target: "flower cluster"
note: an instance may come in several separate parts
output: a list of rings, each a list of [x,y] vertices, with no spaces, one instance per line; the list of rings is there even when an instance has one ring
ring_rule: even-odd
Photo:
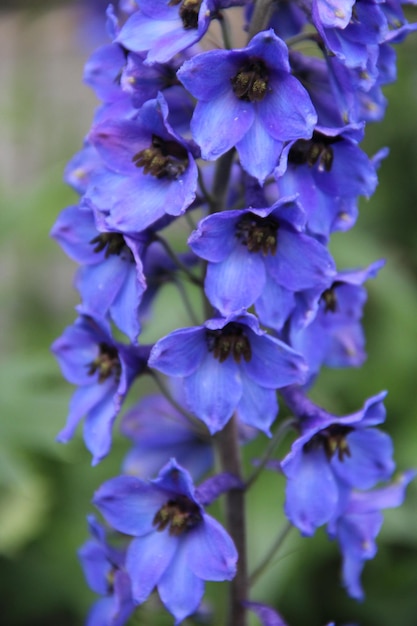
[[[306,394],[323,367],[358,367],[366,359],[361,321],[366,295],[364,283],[377,275],[383,260],[361,269],[339,269],[327,248],[333,233],[353,227],[360,196],[372,196],[377,184],[377,169],[386,149],[371,158],[361,148],[366,122],[382,120],[386,103],[380,89],[395,78],[395,54],[392,47],[414,28],[404,17],[401,0],[301,0],[264,3],[256,0],[133,0],[107,9],[107,30],[112,42],[99,48],[86,63],[84,79],[101,101],[81,151],[68,164],[64,178],[79,195],[79,203],[63,210],[51,233],[69,256],[79,264],[75,284],[81,299],[78,319],[52,346],[65,377],[77,387],[59,441],[68,442],[84,417],[84,441],[97,464],[111,451],[113,424],[132,385],[139,376],[149,377],[159,389],[132,406],[122,419],[121,432],[134,443],[120,474],[100,487],[93,499],[110,531],[90,517],[91,538],[79,552],[91,588],[102,596],[91,612],[88,626],[121,626],[155,589],[177,624],[199,609],[206,581],[234,580],[230,625],[245,626],[245,610],[252,610],[265,625],[285,624],[275,611],[248,599],[244,538],[235,519],[244,515],[243,496],[258,473],[245,481],[239,462],[239,448],[261,432],[271,437],[278,414],[278,394],[292,412],[296,437],[284,459],[271,459],[275,448],[270,445],[263,463],[286,477],[285,515],[303,536],[312,535],[322,524],[339,543],[343,558],[343,581],[351,597],[362,598],[360,576],[364,562],[375,555],[382,508],[401,505],[412,471],[391,484],[394,469],[392,439],[377,428],[385,420],[384,392],[367,399],[359,412],[339,417],[314,404]],[[168,282],[177,289],[191,322],[148,345],[141,341],[142,328],[151,321],[153,303]],[[229,8],[240,7],[248,44],[233,48],[228,27]],[[224,492],[233,511],[226,531],[204,508]],[[213,20],[220,23],[224,48],[208,50],[206,34]],[[188,228],[188,249],[179,253],[168,238]],[[223,468],[196,488],[193,483],[213,471],[215,446]],[[300,50],[307,39],[316,49],[311,57]],[[197,289],[203,296],[203,307],[197,307]],[[277,433],[285,431],[285,422],[279,422]]]

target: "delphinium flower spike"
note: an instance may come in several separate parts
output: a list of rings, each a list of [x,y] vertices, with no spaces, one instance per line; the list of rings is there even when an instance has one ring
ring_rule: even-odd
[[[75,282],[81,299],[78,319],[52,346],[66,379],[77,386],[60,440],[67,443],[84,417],[84,439],[96,465],[111,451],[113,424],[137,377],[145,375],[159,390],[145,388],[147,396],[132,404],[121,420],[121,433],[134,443],[123,463],[122,475],[104,482],[93,499],[108,527],[90,518],[91,538],[79,552],[88,583],[102,596],[90,614],[88,626],[122,626],[155,589],[177,625],[200,609],[205,581],[230,581],[227,617],[212,619],[230,626],[247,626],[247,611],[254,613],[265,626],[285,625],[278,612],[250,597],[245,497],[265,467],[276,469],[286,482],[285,515],[304,537],[326,523],[329,537],[338,539],[343,558],[343,581],[350,595],[362,599],[360,576],[364,561],[374,556],[382,509],[400,505],[413,471],[390,483],[394,470],[392,440],[377,427],[385,420],[384,392],[367,399],[359,411],[339,417],[312,401],[307,394],[324,367],[359,367],[365,360],[365,338],[361,323],[366,295],[364,283],[378,274],[384,260],[358,269],[352,250],[351,269],[338,268],[328,248],[335,232],[353,228],[359,211],[359,196],[371,197],[377,187],[377,169],[387,150],[370,157],[360,147],[368,122],[382,120],[387,104],[381,88],[396,79],[394,46],[416,27],[405,19],[401,0],[296,0],[288,2],[265,0],[123,0],[107,9],[109,43],[99,48],[86,63],[84,78],[101,102],[81,150],[68,164],[64,177],[80,198],[60,214],[51,234],[80,266]],[[246,477],[242,460],[243,444],[253,438],[273,435],[255,472]],[[178,300],[168,310],[168,330],[153,328],[154,307],[168,282],[177,287]],[[204,510],[219,496],[225,497],[225,528]],[[229,9],[240,7],[244,41],[228,30]],[[297,431],[289,450],[276,460],[275,451],[290,429]],[[279,422],[279,395],[293,415]],[[221,34],[213,47],[212,21],[219,21]],[[179,301],[190,320],[176,324]],[[191,477],[206,480],[195,488]],[[141,341],[148,329],[151,343]]]

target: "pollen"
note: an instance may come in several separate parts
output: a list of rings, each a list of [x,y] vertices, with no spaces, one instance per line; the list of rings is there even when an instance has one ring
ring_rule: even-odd
[[[121,365],[116,348],[103,342],[99,344],[99,353],[95,359],[89,364],[88,374],[91,375],[98,373],[98,382],[102,383],[112,375],[118,383],[121,373]]]
[[[162,531],[168,528],[170,536],[178,536],[194,527],[203,519],[198,505],[186,496],[181,495],[174,499],[168,500],[155,515],[153,521],[153,525],[156,526],[157,531]]]
[[[340,212],[338,215],[338,219],[345,222],[349,221],[350,217],[348,213],[344,212]]]
[[[249,59],[239,70],[235,76],[231,80],[233,91],[239,100],[251,102],[258,102],[263,100],[268,91],[269,75],[266,65],[262,59]]]
[[[233,323],[228,323],[223,329],[214,331],[207,331],[207,342],[209,351],[213,352],[213,356],[221,363],[225,361],[231,354],[236,363],[240,363],[242,359],[248,363],[251,359],[252,355],[250,342],[243,330],[241,325]]]
[[[247,247],[248,251],[254,253],[261,252],[264,257],[271,253],[272,257],[276,254],[277,246],[277,236],[279,225],[277,221],[270,217],[262,218],[255,215],[246,215],[237,223],[235,235],[240,242]]]
[[[86,173],[85,169],[81,168],[77,168],[73,171],[73,175],[76,179],[81,180],[85,177]]]
[[[142,167],[145,174],[150,174],[159,179],[166,178],[172,180],[178,179],[184,172],[187,168],[189,163],[188,156],[186,149],[178,143],[174,141],[167,141],[153,134],[151,146],[135,154],[132,159],[137,168]]]

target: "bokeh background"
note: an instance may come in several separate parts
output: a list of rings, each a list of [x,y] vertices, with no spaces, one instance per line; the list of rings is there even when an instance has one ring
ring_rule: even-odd
[[[47,235],[60,209],[76,201],[75,194],[62,183],[62,173],[68,158],[81,147],[97,102],[82,82],[82,67],[89,54],[104,37],[104,19],[95,9],[107,2],[58,2],[0,0],[0,387],[0,622],[6,626],[80,626],[95,596],[86,587],[75,552],[87,536],[85,516],[92,511],[90,501],[94,490],[106,479],[118,473],[127,444],[117,437],[113,454],[96,468],[90,468],[90,458],[79,438],[67,446],[57,444],[54,437],[64,424],[72,390],[62,378],[48,346],[73,319],[77,296],[71,285],[75,267]],[[355,267],[383,257],[388,261],[377,280],[370,281],[365,321],[369,359],[361,370],[323,372],[313,393],[315,399],[331,410],[342,413],[357,409],[366,397],[388,388],[386,429],[394,438],[399,470],[417,465],[417,35],[398,47],[398,82],[384,89],[390,103],[384,123],[368,128],[365,146],[370,155],[387,144],[391,154],[381,167],[379,188],[371,200],[362,202],[358,224],[351,233],[334,235],[332,249],[340,267]],[[367,600],[360,604],[347,598],[339,582],[340,559],[337,548],[321,531],[312,539],[301,539],[294,530],[272,567],[255,587],[252,598],[277,605],[290,626],[321,626],[333,618],[339,625],[384,626],[417,626],[417,485],[411,485],[405,505],[399,510],[387,511],[377,557],[365,567],[363,578]],[[282,521],[282,483],[266,473],[249,496],[250,557],[253,568],[267,551]],[[168,286],[156,306],[156,332],[164,333],[167,323],[163,313],[169,303],[170,323],[181,321],[182,314]],[[135,623],[158,626],[173,622],[162,613],[152,614],[145,609]],[[208,584],[208,602],[222,602],[222,587]],[[263,440],[248,447],[246,461],[260,452]],[[410,20],[417,20],[417,12],[411,9]]]

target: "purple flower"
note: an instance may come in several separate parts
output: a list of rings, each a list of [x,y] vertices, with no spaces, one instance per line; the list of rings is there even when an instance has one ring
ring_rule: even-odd
[[[362,0],[358,3],[353,0],[325,0],[313,0],[312,7],[312,20],[328,50],[348,67],[366,69],[367,59],[377,45],[383,43],[388,31],[387,21],[378,1],[370,0]]]
[[[390,485],[368,492],[351,491],[345,507],[342,514],[327,527],[330,538],[337,538],[343,557],[343,567],[342,571],[343,581],[349,595],[358,600],[362,600],[364,595],[360,580],[361,574],[365,561],[373,558],[377,551],[375,540],[380,530],[383,520],[382,509],[400,506],[404,502],[406,488],[409,483],[416,475],[416,471],[407,471]]]
[[[103,168],[102,160],[96,149],[90,143],[86,141],[83,148],[71,158],[65,169],[64,178],[65,182],[74,189],[77,193],[81,195],[85,193],[90,183],[92,177],[98,170]]]
[[[380,268],[384,265],[384,260],[379,260],[364,269],[342,271],[335,276],[333,282],[321,295],[319,299],[311,299],[307,293],[300,295],[295,312],[291,318],[289,335],[291,344],[295,349],[303,354],[309,365],[310,376],[314,378],[323,364],[329,367],[357,367],[361,365],[366,357],[364,348],[365,340],[361,322],[363,310],[367,295],[363,284],[367,279],[375,277]]]
[[[73,436],[80,420],[85,416],[84,431],[84,440],[87,447],[92,454],[94,466],[107,455],[111,446],[111,434],[112,426],[127,392],[135,377],[145,370],[149,349],[145,347],[137,348],[125,346],[114,341],[110,334],[110,330],[105,321],[82,315],[75,323],[64,331],[63,335],[54,342],[51,349],[58,360],[64,377],[71,383],[79,387],[73,395],[65,428],[58,434],[59,442],[67,443]]]
[[[136,108],[140,108],[146,101],[157,97],[158,92],[177,85],[177,89],[179,88],[176,74],[179,64],[177,59],[175,63],[169,64],[160,64],[156,63],[151,65],[144,64],[144,55],[130,53],[127,55],[126,64],[120,77],[121,86],[124,92],[130,94],[133,103]],[[167,94],[165,91],[164,95],[166,98]]]
[[[368,58],[366,67],[363,71],[359,68],[349,68],[334,56],[325,57],[329,79],[334,96],[336,106],[341,112],[344,123],[348,122],[352,123],[372,121],[379,121],[383,118],[387,102],[382,93],[380,86],[386,83],[383,71],[379,64],[381,60],[380,47]]]
[[[118,44],[108,44],[97,49],[91,56],[87,62],[84,69],[84,82],[93,89],[97,97],[104,102],[114,102],[124,95],[120,85],[120,74],[126,62],[126,58],[123,49]]]
[[[51,236],[55,238],[71,258],[82,265],[76,276],[76,286],[80,293],[83,303],[83,312],[96,317],[104,317],[108,314],[122,332],[126,333],[132,342],[136,342],[140,330],[139,311],[142,295],[146,288],[146,284],[141,257],[146,246],[149,235],[145,233],[140,239],[98,229],[92,211],[82,210],[75,206],[71,206],[62,211],[51,232]]]
[[[245,313],[224,318],[216,318],[209,320],[202,326],[180,329],[161,339],[153,347],[148,365],[170,376],[183,378],[185,397],[190,410],[206,424],[211,434],[221,430],[236,410],[242,422],[268,433],[278,411],[278,407],[275,390],[286,385],[303,382],[306,373],[304,362],[301,357],[284,343],[260,330],[256,316]]]
[[[262,183],[275,166],[285,141],[311,137],[317,116],[306,90],[291,74],[288,58],[288,50],[284,42],[271,30],[257,34],[246,48],[239,50],[215,50],[200,54],[186,62],[178,72],[178,78],[198,101],[191,123],[191,130],[205,160],[214,160],[235,146],[238,151],[243,168]]]
[[[138,0],[139,11],[133,14],[124,25],[117,37],[116,41],[132,52],[147,52],[147,63],[164,63],[170,61],[175,55],[189,47],[201,39],[207,30],[216,10],[216,3],[212,0],[175,0],[171,3],[164,0]]]
[[[290,143],[284,148],[279,166],[275,171],[279,197],[298,194],[298,200],[306,212],[309,231],[327,240],[333,230],[345,230],[353,225],[357,212],[357,196],[362,195],[369,197],[374,193],[377,183],[376,167],[357,144],[363,137],[363,123],[339,128],[328,128],[317,126],[310,140],[301,139]],[[348,214],[346,211],[347,197],[353,201]]]
[[[372,427],[383,422],[385,418],[384,392],[367,400],[360,411],[343,417],[332,415],[315,405],[299,391],[295,388],[282,391],[289,408],[300,418],[300,435],[293,444],[291,450],[283,460],[280,466],[287,479],[285,512],[290,521],[298,528],[303,535],[312,535],[317,527],[330,521],[344,509],[348,490],[353,488],[366,489],[374,487],[379,481],[389,480],[395,467],[392,457],[393,448],[390,436]]]
[[[297,3],[290,0],[285,0],[274,6],[274,10],[271,17],[269,25],[273,28],[275,32],[281,39],[285,40],[289,37],[299,34],[303,29],[307,22],[307,18],[305,13]]]
[[[334,56],[326,56],[325,60],[313,57],[307,57],[292,50],[290,59],[293,72],[307,90],[317,112],[320,126],[340,127],[348,123],[357,123],[365,121],[376,121],[382,119],[386,106],[386,101],[380,88],[380,81],[385,81],[384,70],[380,65],[382,61],[380,53],[368,58],[366,70],[362,72],[360,69],[349,68],[344,65]]]
[[[106,227],[110,230],[127,233],[143,231],[166,214],[178,216],[183,213],[194,200],[197,182],[197,167],[187,143],[176,134],[168,122],[168,107],[161,93],[157,99],[146,102],[133,119],[106,119],[93,126],[89,138],[100,154],[108,169],[98,174],[91,182],[85,199],[105,216]]]
[[[105,597],[96,602],[91,609],[87,619],[86,626],[123,626],[128,620],[135,608],[131,595],[131,586],[130,579],[124,568],[125,553],[108,545],[103,527],[97,522],[93,516],[89,516],[88,520],[91,537],[77,552],[88,584],[94,592]]]
[[[291,50],[289,58],[293,75],[298,79],[308,92],[318,116],[318,124],[330,127],[334,126],[339,127],[346,123],[343,118],[344,111],[339,108],[332,92],[332,85],[329,79],[329,71],[325,60],[315,57],[307,57],[299,52]]]
[[[218,581],[229,580],[234,577],[238,555],[230,537],[215,519],[206,514],[197,497],[190,475],[172,459],[161,471],[157,479],[148,482],[129,476],[117,477],[106,482],[96,493],[93,501],[110,525],[120,532],[134,537],[127,550],[126,569],[131,579],[133,599],[138,604],[143,603],[156,586],[163,604],[174,616],[177,624],[197,610],[203,596],[205,580]]]
[[[262,297],[261,307],[268,313],[269,306],[280,306],[286,310],[292,307],[292,299],[288,293],[311,288],[320,289],[330,284],[335,272],[334,262],[325,247],[312,237],[303,233],[305,222],[305,213],[292,198],[284,198],[269,208],[261,209],[231,210],[209,216],[200,222],[197,230],[191,236],[188,243],[194,252],[209,262],[205,280],[205,291],[210,301],[222,314],[226,315],[249,307]]]
[[[174,455],[180,465],[189,471],[194,480],[198,480],[212,468],[214,461],[212,445],[203,425],[199,422],[201,427],[200,431],[186,420],[184,416],[176,410],[166,398],[160,395],[154,394],[143,398],[124,415],[121,424],[121,432],[132,441],[134,445],[125,459],[123,465],[123,472],[143,478],[154,476],[165,463]],[[182,399],[180,395],[178,399],[180,403]]]

